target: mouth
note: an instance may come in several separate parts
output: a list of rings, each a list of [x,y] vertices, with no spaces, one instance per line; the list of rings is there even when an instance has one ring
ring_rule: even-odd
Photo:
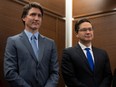
[[[40,24],[36,22],[32,23],[35,25],[39,25]]]
[[[39,21],[33,21],[32,24],[39,25]]]
[[[90,38],[92,36],[90,35],[85,35],[85,37]]]

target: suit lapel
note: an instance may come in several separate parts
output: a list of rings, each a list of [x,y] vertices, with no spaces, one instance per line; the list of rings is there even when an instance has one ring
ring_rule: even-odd
[[[80,56],[81,60],[84,62],[83,66],[84,66],[87,71],[88,69],[88,72],[92,72],[92,70],[91,70],[87,59],[83,51],[79,45],[79,43],[76,47],[78,52],[77,52]]]
[[[100,65],[99,63],[99,59],[98,54],[95,48],[93,46],[92,50],[93,49],[94,61],[94,70],[96,73],[97,67],[101,67],[98,65]]]
[[[32,57],[37,63],[37,59],[35,55],[32,47],[29,41],[27,36],[26,36],[25,32],[22,32],[20,36],[21,36],[21,40],[23,44],[24,43],[25,46],[28,50],[32,56]]]
[[[40,35],[39,36],[38,40],[39,50],[39,55],[38,53],[39,57],[38,55],[39,59],[38,57],[40,63],[40,61],[41,61],[43,56],[45,44],[43,43],[45,43],[44,40],[44,36]]]

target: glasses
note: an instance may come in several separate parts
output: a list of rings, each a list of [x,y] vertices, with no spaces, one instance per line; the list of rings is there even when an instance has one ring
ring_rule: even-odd
[[[93,28],[83,28],[78,30],[81,31],[86,32],[88,30],[89,31],[93,31]]]

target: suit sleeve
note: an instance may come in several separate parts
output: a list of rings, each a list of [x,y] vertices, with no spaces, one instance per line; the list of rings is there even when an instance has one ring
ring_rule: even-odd
[[[14,42],[13,38],[9,37],[11,38],[8,38],[5,50],[4,63],[4,75],[6,80],[10,83],[12,87],[30,87],[25,81],[24,79],[19,76],[18,69],[18,61],[17,52],[17,48],[15,44],[15,40]]]
[[[111,71],[109,58],[107,53],[105,51],[104,53],[105,62],[104,69],[104,74],[103,78],[104,78],[100,85],[100,87],[110,87],[111,86],[112,76],[112,72]]]
[[[51,56],[50,65],[50,75],[49,79],[48,79],[46,84],[45,87],[57,87],[59,76],[59,67],[57,55],[57,51],[54,41],[52,44],[52,49],[51,54],[50,58]]]
[[[78,80],[75,75],[75,72],[73,64],[71,60],[71,54],[70,56],[71,52],[73,55],[73,53],[70,49],[70,53],[69,51],[65,49],[64,51],[63,49],[63,53],[62,64],[62,68],[61,66],[62,70],[62,73],[65,83],[68,87],[87,87],[87,86]]]

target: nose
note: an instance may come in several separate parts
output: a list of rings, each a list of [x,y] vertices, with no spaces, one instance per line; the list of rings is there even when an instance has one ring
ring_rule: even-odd
[[[86,31],[86,33],[90,33],[91,32],[88,28]]]
[[[35,17],[35,20],[39,20],[39,18],[37,14]]]

